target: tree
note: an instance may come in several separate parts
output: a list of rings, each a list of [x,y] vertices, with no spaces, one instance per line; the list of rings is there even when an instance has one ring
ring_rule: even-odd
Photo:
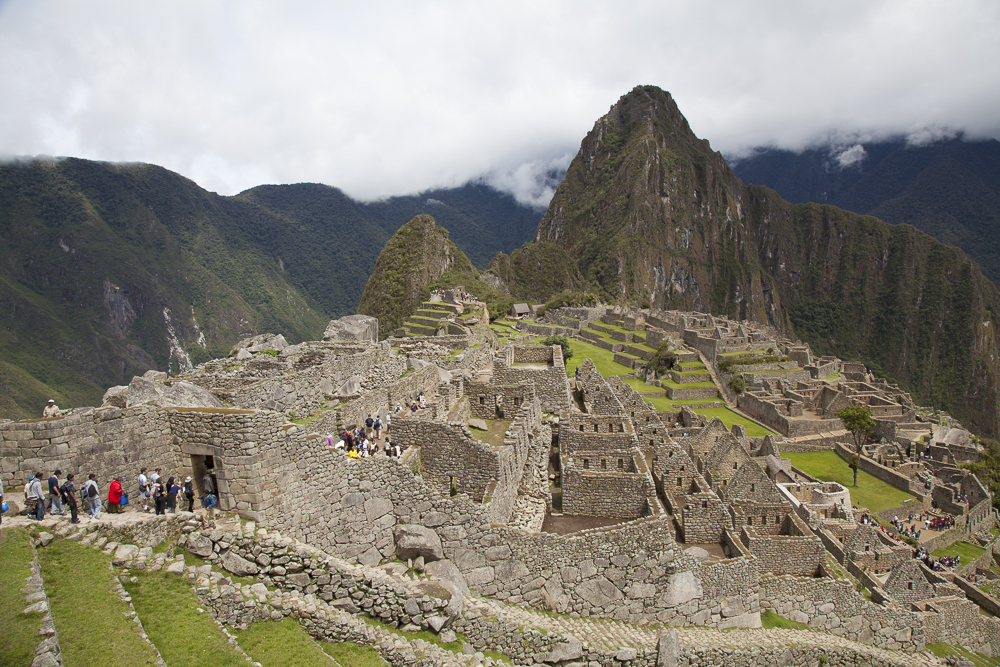
[[[565,336],[551,335],[541,340],[541,344],[546,346],[559,345],[562,349],[564,362],[573,356],[573,351],[570,346],[570,342]]]
[[[875,427],[875,423],[867,406],[850,406],[835,412],[836,416],[841,419],[846,429],[852,433],[856,452],[851,464],[854,474],[854,487],[857,487],[858,468],[863,446],[868,436]]]

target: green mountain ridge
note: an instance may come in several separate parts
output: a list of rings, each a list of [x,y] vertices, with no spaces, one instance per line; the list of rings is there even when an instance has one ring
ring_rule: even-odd
[[[1000,143],[996,139],[973,141],[957,138],[916,146],[901,138],[895,140],[863,143],[863,156],[846,166],[840,165],[838,149],[827,146],[795,153],[776,149],[760,149],[733,164],[734,173],[746,183],[768,186],[791,203],[828,203],[857,213],[873,215],[886,222],[911,224],[942,242],[962,248],[994,283],[1000,285]]]
[[[531,242],[507,256],[497,256],[490,268],[516,297],[540,301],[566,287],[595,290],[608,301],[664,309],[698,310],[768,324],[810,343],[815,351],[861,360],[913,393],[916,401],[949,410],[973,430],[996,435],[1000,426],[1000,351],[993,332],[1000,309],[998,290],[961,250],[943,244],[908,225],[892,225],[828,205],[790,204],[766,187],[744,185],[707,141],[696,138],[668,92],[645,85],[622,97],[584,139]]]
[[[323,185],[260,186],[228,198],[207,191],[182,176],[155,165],[103,163],[71,158],[0,164],[0,285],[0,314],[6,324],[0,331],[0,417],[36,417],[49,397],[64,406],[99,405],[103,391],[151,368],[176,371],[188,364],[226,355],[238,338],[260,332],[282,333],[292,342],[320,337],[328,319],[355,312],[379,251],[414,209],[429,208],[445,212],[460,236],[477,238],[476,250],[482,261],[529,238],[541,213],[481,184],[370,203],[356,202],[337,189]],[[496,228],[492,234],[479,238],[481,228]]]

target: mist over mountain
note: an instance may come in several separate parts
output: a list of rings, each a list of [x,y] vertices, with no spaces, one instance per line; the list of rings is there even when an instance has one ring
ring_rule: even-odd
[[[212,357],[225,356],[240,337],[259,332],[283,333],[290,342],[319,338],[329,318],[355,313],[379,252],[397,229],[417,214],[429,211],[449,224],[454,242],[483,266],[497,251],[512,250],[531,236],[542,213],[483,183],[369,203],[356,202],[334,187],[317,184],[260,186],[231,197],[220,196],[165,168],[146,164],[113,164],[69,158],[0,163],[0,316],[6,324],[0,331],[0,417],[36,417],[48,397],[65,406],[99,404],[105,389],[151,369],[176,371]]]
[[[503,280],[515,296],[540,300],[562,288],[594,290],[613,303],[703,311],[770,324],[792,337],[808,341],[816,352],[861,361],[913,393],[916,401],[949,410],[972,428],[991,434],[998,432],[1000,352],[994,330],[1000,310],[1000,293],[966,254],[906,224],[890,224],[829,205],[788,203],[767,187],[743,184],[709,142],[695,136],[669,93],[644,85],[623,96],[585,137],[536,232],[534,240],[509,255],[495,257],[489,270]]]
[[[850,145],[824,146],[798,153],[770,148],[759,148],[748,156],[731,161],[734,173],[746,183],[768,186],[791,203],[816,202],[830,204],[858,213],[875,216],[887,222],[910,224],[943,242],[961,248],[980,265],[984,274],[1000,286],[1000,144],[997,140],[971,141],[955,137],[919,144],[905,138],[888,141],[855,143]]]

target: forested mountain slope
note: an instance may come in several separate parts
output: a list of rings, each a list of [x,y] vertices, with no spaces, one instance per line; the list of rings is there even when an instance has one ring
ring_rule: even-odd
[[[486,186],[476,185],[366,204],[352,200],[334,187],[315,184],[259,186],[234,197],[222,197],[169,170],[147,164],[116,164],[70,159],[11,162],[0,165],[0,316],[6,324],[0,331],[0,417],[36,416],[50,396],[66,406],[99,404],[103,391],[151,368],[174,371],[213,356],[224,356],[239,337],[263,331],[282,333],[291,341],[319,338],[328,319],[355,312],[377,256],[390,236],[421,207],[450,212],[457,237],[470,239],[482,260],[528,239],[541,214]]]
[[[980,265],[984,274],[1000,286],[1000,143],[995,139],[974,142],[955,138],[923,145],[912,145],[903,139],[857,144],[846,151],[828,146],[796,153],[774,149],[759,149],[749,156],[734,162],[733,172],[746,183],[769,186],[788,201],[795,203],[828,203],[857,213],[873,215],[887,222],[910,224],[943,242],[961,248]]]

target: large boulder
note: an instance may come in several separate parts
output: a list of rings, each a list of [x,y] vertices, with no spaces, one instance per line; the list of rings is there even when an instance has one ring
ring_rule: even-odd
[[[221,564],[224,569],[238,576],[247,576],[256,574],[259,571],[257,565],[230,551],[226,551],[221,558]]]
[[[366,315],[350,315],[329,322],[323,336],[324,340],[335,342],[361,342],[376,343],[378,339],[378,318]]]
[[[104,406],[112,406],[120,408],[127,408],[127,395],[129,386],[120,385],[111,387],[104,393],[102,404]]]
[[[191,553],[202,558],[207,558],[213,553],[213,543],[208,537],[198,532],[194,532],[189,535],[184,547]]]
[[[414,559],[422,557],[428,562],[439,560],[443,557],[443,550],[440,538],[433,529],[413,524],[399,524],[394,530],[394,535],[396,546],[396,553],[400,559]]]
[[[186,381],[175,381],[168,384],[148,379],[144,377],[134,377],[128,387],[126,398],[127,407],[148,404],[152,404],[159,407],[186,407],[219,408],[224,407],[223,403],[209,391],[203,388]]]
[[[230,351],[230,355],[237,355],[240,350],[246,350],[251,353],[257,353],[266,350],[275,350],[280,352],[289,346],[283,335],[266,333],[243,339],[238,342]]]

